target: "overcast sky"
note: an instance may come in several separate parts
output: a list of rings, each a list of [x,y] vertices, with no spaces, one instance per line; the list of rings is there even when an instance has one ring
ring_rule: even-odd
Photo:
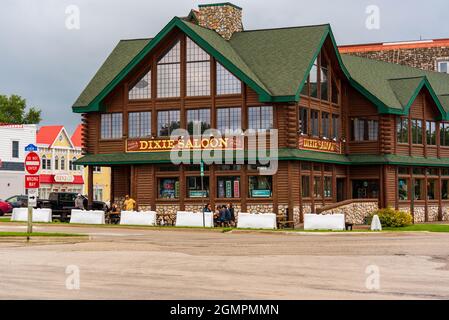
[[[120,39],[152,37],[163,28],[173,16],[184,16],[193,8],[202,3],[224,2],[216,1],[165,0],[161,1],[137,0],[0,0],[0,94],[18,94],[27,99],[29,106],[36,106],[43,110],[43,125],[64,124],[71,134],[79,121],[79,116],[71,112],[71,106],[96,71]],[[395,1],[389,0],[308,0],[234,0],[233,3],[243,8],[243,20],[245,29],[255,29],[327,23],[331,24],[338,43],[343,44],[408,40],[435,38],[449,38],[448,0],[399,0]],[[66,28],[66,7],[75,4],[80,10],[80,30],[70,30]],[[380,28],[372,30],[366,28],[366,7],[376,4],[380,10]]]

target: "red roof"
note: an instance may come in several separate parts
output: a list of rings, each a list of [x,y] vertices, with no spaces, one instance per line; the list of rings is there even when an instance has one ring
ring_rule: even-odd
[[[405,49],[427,48],[436,47],[449,47],[449,39],[435,39],[433,40],[404,41],[401,42],[383,43],[357,44],[353,45],[347,45],[339,46],[340,53],[349,53],[361,52],[380,51],[392,50]]]
[[[37,133],[36,140],[37,144],[52,145],[55,140],[63,128],[63,126],[44,126],[39,129]]]
[[[72,142],[73,143],[75,147],[82,147],[82,124],[79,124],[76,128],[71,138]]]

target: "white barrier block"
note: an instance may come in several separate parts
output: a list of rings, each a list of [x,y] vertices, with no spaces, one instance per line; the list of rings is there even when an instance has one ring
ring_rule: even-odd
[[[122,211],[120,215],[120,225],[143,225],[152,226],[156,225],[156,212],[152,211],[144,211],[140,212],[128,211]]]
[[[35,222],[43,222],[47,223],[52,222],[52,210],[50,209],[33,209],[32,217],[32,221]],[[11,221],[16,221],[27,222],[28,220],[28,208],[14,208],[13,211],[11,218]]]
[[[102,211],[86,211],[74,209],[73,210],[72,208],[71,213],[70,223],[85,224],[105,224],[105,213]]]
[[[181,211],[177,211],[176,222],[176,226],[179,227],[203,227],[203,215],[201,212],[197,213]],[[205,227],[212,227],[214,226],[213,221],[213,213],[211,212],[206,212],[204,213],[205,219]]]
[[[32,222],[38,222],[51,223],[52,221],[52,210],[50,209],[34,209],[33,212]]]
[[[255,214],[243,213],[239,213],[238,216],[237,228],[262,229],[276,229],[276,214]]]
[[[345,218],[344,214],[323,215],[309,214],[304,214],[304,230],[335,230],[333,231],[345,230]]]

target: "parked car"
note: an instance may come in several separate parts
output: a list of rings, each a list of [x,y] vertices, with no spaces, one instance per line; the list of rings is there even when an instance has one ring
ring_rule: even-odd
[[[26,195],[16,195],[11,197],[10,197],[7,199],[5,201],[12,205],[13,208],[20,208],[27,207],[28,205],[28,196]]]
[[[0,200],[0,216],[2,216],[6,213],[11,213],[13,209],[12,205],[6,201]]]
[[[48,208],[52,209],[53,218],[59,219],[61,221],[68,221],[71,214],[71,210],[75,208],[75,200],[77,196],[77,193],[71,192],[51,192],[48,199],[45,200],[39,199],[37,205],[38,208]],[[106,211],[107,208],[105,203],[100,201],[93,201],[92,207],[88,209],[97,210],[101,210]],[[83,196],[84,200],[84,208],[87,209],[88,207],[88,199]]]

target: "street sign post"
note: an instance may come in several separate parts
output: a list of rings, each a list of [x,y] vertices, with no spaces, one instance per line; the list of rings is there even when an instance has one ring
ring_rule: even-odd
[[[204,181],[203,183],[204,177],[204,163],[201,159],[200,165],[201,183],[201,189],[202,207],[203,223],[203,227],[205,227],[205,215],[204,198],[205,197],[204,190]]]
[[[37,205],[38,189],[29,189],[28,192],[28,206],[34,207],[38,206]]]
[[[39,177],[38,173],[40,168],[41,163],[39,155],[35,152],[39,149],[34,145],[30,144],[25,147],[25,151],[29,153],[25,156],[25,169],[28,174],[25,177],[25,187],[28,191],[28,212],[27,235],[27,240],[30,241],[30,236],[32,232],[32,217],[33,207],[37,205],[37,197],[38,189],[40,185]]]

